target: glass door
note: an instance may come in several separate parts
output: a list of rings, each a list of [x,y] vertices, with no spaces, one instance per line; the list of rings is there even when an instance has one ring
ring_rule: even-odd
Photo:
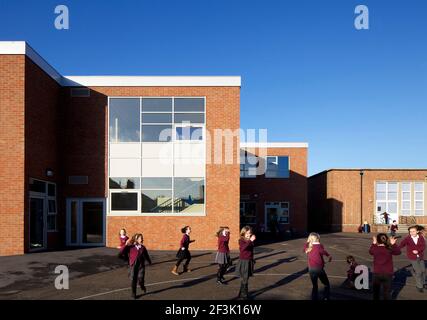
[[[79,199],[67,199],[67,245],[72,246],[101,246],[105,245],[105,199],[86,199],[83,198]]]
[[[30,218],[30,250],[33,251],[38,250],[42,250],[46,248],[46,218],[45,201],[44,197],[39,197],[31,196],[30,199],[30,212],[29,210]]]

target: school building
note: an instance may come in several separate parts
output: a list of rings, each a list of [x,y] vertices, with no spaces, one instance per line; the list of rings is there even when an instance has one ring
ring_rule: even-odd
[[[367,221],[373,232],[382,232],[387,231],[387,227],[384,212],[388,215],[389,225],[395,219],[400,225],[400,229],[406,229],[408,225],[418,224],[423,225],[427,224],[427,200],[426,196],[427,184],[427,169],[331,169],[314,175],[308,178],[308,209],[309,231],[358,232],[359,225]]]
[[[193,226],[193,249],[216,249],[215,232],[219,226],[228,225],[232,230],[231,249],[237,249],[238,230],[242,224],[261,225],[274,216],[283,230],[291,227],[303,232],[306,227],[306,165],[307,144],[258,145],[258,151],[263,150],[260,158],[264,168],[255,178],[243,177],[246,165],[240,166],[241,150],[239,133],[240,125],[240,77],[226,76],[62,76],[25,42],[0,42],[0,255],[11,255],[57,248],[95,246],[117,247],[119,229],[125,227],[129,233],[144,232],[147,247],[158,250],[176,250],[181,236],[180,229],[185,225]],[[223,140],[214,139],[217,132],[224,136]],[[223,152],[218,162],[218,145]],[[226,161],[227,153],[231,154],[232,161]]]

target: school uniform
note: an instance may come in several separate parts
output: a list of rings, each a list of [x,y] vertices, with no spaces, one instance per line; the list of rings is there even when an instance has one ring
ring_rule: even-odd
[[[347,272],[347,278],[349,282],[354,283],[355,279],[356,279],[357,275],[355,272],[355,270],[358,265],[356,262],[352,262],[349,267],[349,268]]]
[[[123,260],[127,262],[129,261],[129,258],[128,253],[130,253],[126,250],[126,242],[128,241],[129,237],[125,236],[119,236],[119,238],[120,244],[118,257]]]
[[[176,264],[177,269],[184,259],[185,260],[186,260],[183,267],[184,267],[184,272],[188,271],[188,266],[190,262],[191,258],[191,254],[189,250],[189,246],[192,241],[190,240],[190,236],[186,234],[184,234],[180,242],[180,247],[176,255],[176,256],[178,260]]]
[[[120,246],[120,248],[123,248],[126,244],[127,240],[128,242],[129,237],[127,236],[119,236]]]
[[[395,237],[393,236],[395,236],[398,229],[398,225],[396,224],[392,224],[390,227],[390,232],[391,236]]]
[[[237,273],[242,279],[240,288],[239,297],[246,298],[248,297],[248,285],[249,277],[253,275],[254,263],[254,255],[253,251],[254,249],[254,245],[253,241],[241,238],[239,241],[239,261],[236,269]]]
[[[218,236],[218,250],[215,259],[215,263],[219,264],[217,275],[217,281],[221,281],[220,282],[225,279],[223,277],[226,272],[227,268],[230,264],[231,262],[229,246],[229,241],[230,237],[229,234],[225,235],[225,236],[222,234]]]
[[[312,284],[312,300],[318,300],[318,281],[319,279],[324,286],[324,292],[323,297],[325,300],[330,298],[330,284],[326,273],[324,269],[325,264],[324,261],[324,256],[330,257],[330,255],[325,249],[323,245],[319,243],[313,243],[311,251],[307,253],[308,265],[309,273]],[[308,248],[308,242],[304,246],[304,253]]]
[[[373,243],[370,248],[369,252],[373,257],[373,296],[374,300],[379,300],[381,288],[383,288],[384,300],[389,300],[392,282],[392,278],[394,273],[393,266],[393,255],[400,255],[401,251],[399,247],[395,244],[389,248],[385,246],[380,246]]]
[[[129,276],[131,280],[131,284],[132,294],[135,298],[136,292],[137,284],[139,284],[142,290],[145,291],[145,263],[147,262],[151,265],[151,259],[145,246],[136,244],[132,245],[128,245],[125,250],[128,252],[129,260]]]
[[[424,259],[424,253],[426,245],[424,237],[421,235],[417,235],[415,238],[409,235],[403,239],[399,246],[400,249],[406,247],[407,253],[407,257],[410,261],[412,266],[412,272],[416,280],[416,287],[419,289],[423,289],[425,284],[425,277],[426,273]],[[413,253],[414,249],[418,251],[418,255]]]

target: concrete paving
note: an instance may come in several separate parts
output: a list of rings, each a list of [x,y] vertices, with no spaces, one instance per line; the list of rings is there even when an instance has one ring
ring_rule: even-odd
[[[96,248],[54,252],[38,253],[15,257],[0,257],[0,299],[46,299],[113,300],[130,299],[130,284],[125,263],[117,258],[117,249],[103,248]],[[175,252],[151,251],[153,265],[146,267],[146,280],[147,294],[138,298],[144,300],[234,300],[240,288],[240,281],[231,270],[226,276],[227,285],[216,285],[214,252],[192,252],[193,258],[191,264],[192,272],[176,276],[170,273],[175,261]],[[307,261],[302,249],[305,239],[295,239],[273,243],[257,245],[255,252],[256,263],[254,277],[250,278],[249,288],[252,300],[310,300],[311,285],[307,270]],[[326,269],[332,287],[331,300],[372,300],[372,292],[347,289],[343,284],[346,278],[347,265],[345,261],[346,256],[352,254],[360,264],[372,267],[372,259],[368,252],[371,241],[371,235],[335,233],[322,235],[321,239],[326,248],[333,256],[333,261],[327,264]],[[427,293],[417,293],[405,254],[394,258],[396,272],[393,287],[393,298],[400,300],[427,300]],[[70,271],[70,288],[66,290],[58,290],[54,288],[55,267],[60,264],[67,265]],[[238,252],[233,252],[231,256],[237,260]]]

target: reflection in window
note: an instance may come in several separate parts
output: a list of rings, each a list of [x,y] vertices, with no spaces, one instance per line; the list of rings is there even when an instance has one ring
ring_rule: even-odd
[[[265,177],[270,178],[289,178],[289,157],[285,156],[269,156],[265,159],[267,160],[266,166],[267,164]]]
[[[204,113],[175,113],[174,116],[174,122],[177,123],[187,122],[190,123],[203,123],[205,122],[204,117]]]
[[[185,126],[183,127],[176,127],[176,140],[186,140],[199,141],[203,140],[203,129],[200,127],[189,126]]]
[[[174,101],[174,108],[175,112],[204,112],[204,98],[175,98]]]
[[[151,178],[145,177],[143,178],[142,179],[142,189],[171,189],[172,187],[172,178],[167,177],[163,177]]]
[[[172,110],[172,98],[143,98],[142,101],[142,112],[171,112]]]
[[[140,142],[140,98],[111,98],[109,104],[109,124],[110,142]]]
[[[172,123],[172,114],[170,113],[147,113],[142,115],[142,123]]]
[[[182,213],[200,213],[204,212],[204,190],[205,186],[203,178],[174,178],[174,211]]]
[[[112,189],[139,189],[140,187],[140,178],[110,178],[109,181],[109,188]]]
[[[122,210],[125,211],[133,211],[137,210],[138,198],[138,193],[134,192],[112,192],[111,195],[111,210],[114,211]]]
[[[142,213],[168,213],[172,212],[172,190],[146,190],[141,192],[142,198]]]
[[[145,142],[167,142],[171,141],[172,137],[172,126],[170,125],[143,125],[142,128],[142,141]]]

